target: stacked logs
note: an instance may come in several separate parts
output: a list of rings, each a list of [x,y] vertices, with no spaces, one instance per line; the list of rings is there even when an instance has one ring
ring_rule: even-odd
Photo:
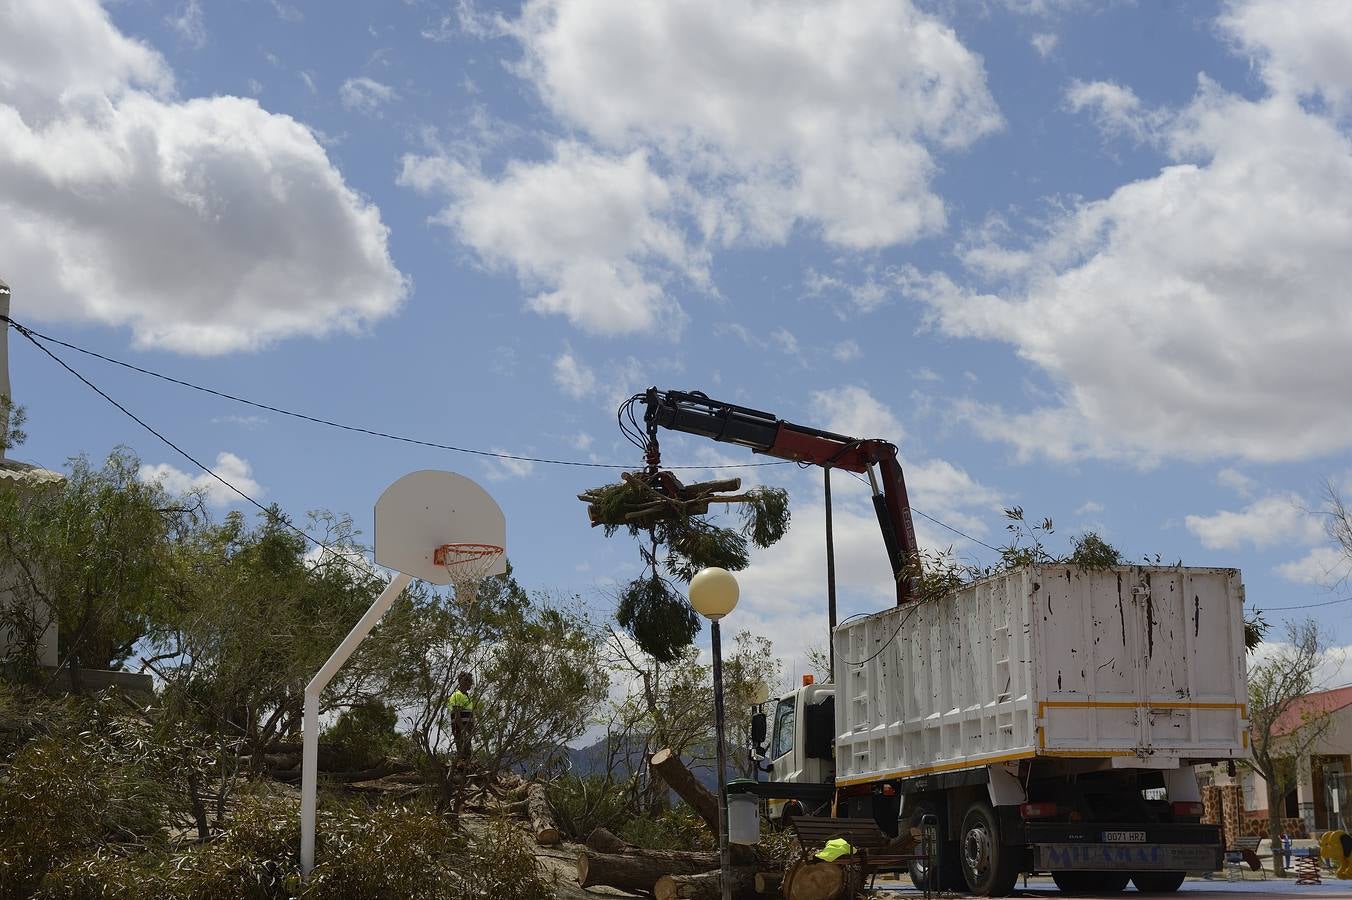
[[[719,857],[717,851],[659,851],[634,847],[603,828],[597,828],[587,839],[585,847],[578,852],[578,884],[584,888],[603,885],[652,895],[659,900],[718,900],[721,896]],[[844,900],[858,880],[850,877],[846,866],[833,863],[795,863],[786,880],[784,868],[762,858],[752,847],[732,845],[732,897],[742,900],[783,896],[795,900]],[[650,766],[706,823],[714,835],[718,830],[718,800],[670,750],[662,750],[650,757]]]

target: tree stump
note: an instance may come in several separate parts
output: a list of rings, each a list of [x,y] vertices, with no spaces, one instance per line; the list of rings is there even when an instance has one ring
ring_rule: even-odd
[[[786,900],[843,900],[848,897],[849,881],[847,877],[846,867],[837,863],[814,860],[800,860],[790,866],[783,879],[783,894]]]
[[[587,848],[600,853],[623,853],[631,849],[631,845],[603,827],[599,826],[588,835],[585,844]]]

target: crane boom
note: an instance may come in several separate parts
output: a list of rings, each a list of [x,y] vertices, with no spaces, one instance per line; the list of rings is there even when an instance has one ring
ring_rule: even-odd
[[[910,567],[919,555],[903,472],[895,445],[882,439],[860,439],[788,422],[770,413],[713,399],[700,392],[662,391],[654,387],[641,396],[646,409],[644,419],[651,435],[659,427],[749,447],[754,452],[788,460],[868,475],[873,492],[873,502],[896,584],[898,605],[912,598],[913,589]]]

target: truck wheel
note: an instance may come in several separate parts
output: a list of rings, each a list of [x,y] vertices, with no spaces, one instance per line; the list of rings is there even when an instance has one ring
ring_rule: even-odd
[[[1056,886],[1062,893],[1115,893],[1123,891],[1131,877],[1127,874],[1121,873],[1090,871],[1055,871],[1050,874]]]
[[[1134,873],[1131,878],[1138,892],[1145,893],[1172,893],[1177,891],[1183,883],[1186,876],[1186,872],[1150,872],[1146,873]]]
[[[1021,866],[1021,854],[1018,848],[1002,845],[996,816],[990,803],[979,799],[968,807],[959,836],[959,855],[965,879],[970,890],[977,895],[998,897],[1008,895],[1015,886]]]
[[[958,843],[941,839],[938,843],[936,871],[932,871],[928,863],[914,860],[909,864],[909,872],[913,885],[918,889],[928,891],[960,891],[965,889],[966,885],[958,858]],[[922,818],[929,815],[935,815],[939,822],[938,832],[941,836],[945,833],[944,820],[933,804],[925,803],[916,808],[910,818],[910,827],[920,827]]]

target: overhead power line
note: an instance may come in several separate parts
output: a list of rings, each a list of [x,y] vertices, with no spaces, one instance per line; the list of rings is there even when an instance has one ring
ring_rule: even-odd
[[[128,370],[226,400],[318,425],[407,444],[492,458],[563,466],[630,470],[635,467],[629,465],[552,459],[462,447],[408,437],[338,422],[256,401],[190,382],[114,358],[29,328],[9,317],[0,315],[1,319],[66,371],[201,471],[253,506],[266,513],[270,509],[190,454],[68,364],[43,342],[48,342]],[[912,506],[912,512],[957,535],[997,553],[1001,550]],[[790,460],[755,463],[668,467],[674,469],[731,469],[788,465]],[[321,548],[342,558],[336,551],[283,518],[286,526]],[[856,473],[849,473],[863,484],[868,483]]]
[[[1275,611],[1283,611],[1309,609],[1329,606],[1348,602],[1352,600],[1352,596],[1343,598],[1311,604],[1303,604],[1280,606],[1266,606],[1258,604],[1251,604],[1257,609],[1262,612]]]
[[[143,375],[253,408],[331,428],[412,445],[497,459],[569,467],[629,470],[636,468],[633,464],[608,463],[540,457],[458,446],[401,435],[361,426],[344,423],[254,400],[171,376],[127,362],[33,330],[9,317],[0,316],[0,321],[6,322],[55,360],[60,361],[42,342],[48,342]],[[755,463],[669,466],[665,468],[680,470],[712,470],[766,467],[791,464],[787,459]]]
[[[266,514],[273,515],[273,511],[246,492],[207,466],[152,426],[64,361],[41,342],[27,329],[11,319],[6,319],[18,332],[62,368],[194,466],[244,500]],[[356,569],[360,568],[357,564],[282,516],[275,516],[279,522],[305,539]]]

